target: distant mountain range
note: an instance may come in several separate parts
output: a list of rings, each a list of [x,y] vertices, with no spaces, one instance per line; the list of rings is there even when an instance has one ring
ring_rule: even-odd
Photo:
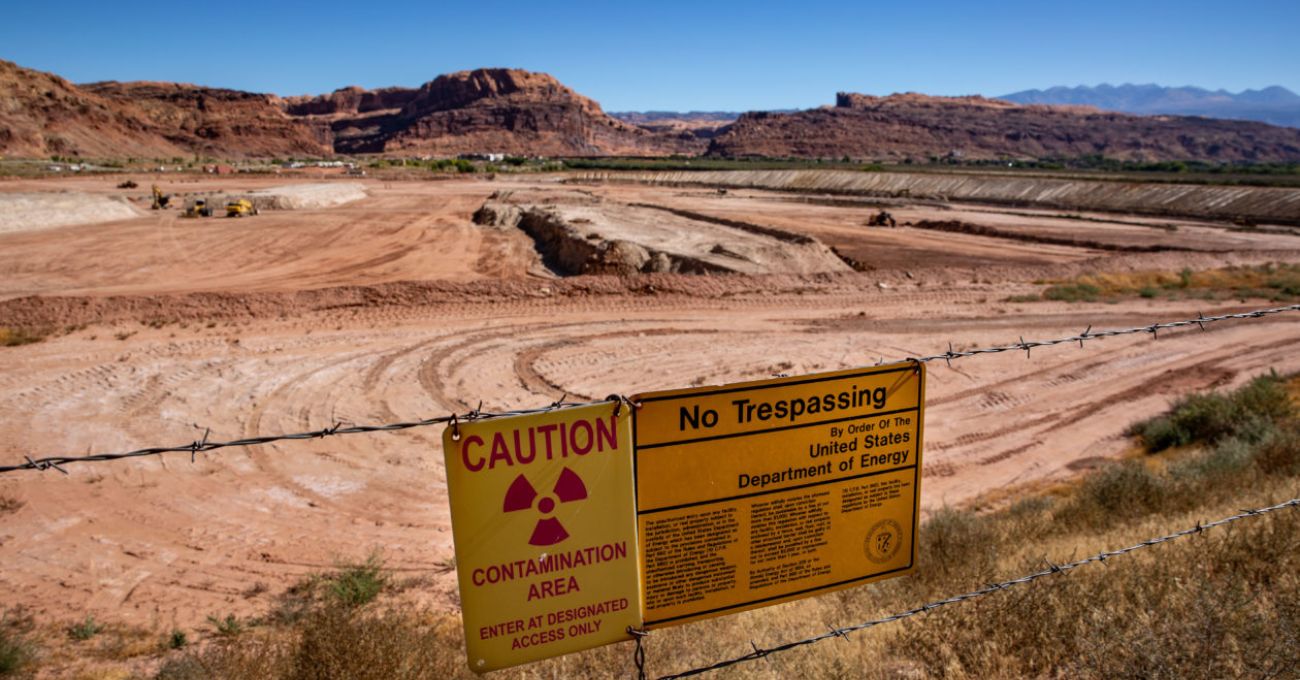
[[[733,119],[728,112],[642,112],[620,120],[549,75],[516,69],[486,68],[441,75],[419,87],[343,88],[327,94],[286,97],[185,84],[157,82],[102,82],[77,85],[57,76],[0,60],[0,154],[11,157],[170,158],[195,155],[219,158],[254,158],[364,154],[441,157],[490,153],[544,157],[701,155],[713,157],[789,157],[923,162],[938,157],[977,160],[1094,157],[1141,161],[1200,160],[1215,162],[1300,162],[1300,129],[1250,121],[1181,116],[1140,116],[1083,106],[1027,104],[977,97],[934,97],[913,93],[876,97],[846,92],[837,95],[835,105],[794,112],[748,112]],[[1240,95],[1260,109],[1279,109],[1296,96],[1280,88]]]
[[[1246,90],[1235,94],[1222,89],[1213,91],[1197,87],[1167,87],[1151,84],[1140,85],[1128,84],[1117,86],[1103,84],[1095,87],[1052,87],[1045,90],[1033,89],[1005,95],[998,98],[1022,104],[1075,105],[1089,105],[1105,110],[1147,115],[1161,114],[1261,121],[1280,126],[1300,127],[1300,96],[1283,87],[1273,86],[1258,90]]]
[[[742,112],[724,111],[683,111],[634,111],[608,112],[610,116],[623,121],[639,125],[659,123],[665,121],[692,121],[704,123],[714,123],[723,124],[732,122],[738,118]]]

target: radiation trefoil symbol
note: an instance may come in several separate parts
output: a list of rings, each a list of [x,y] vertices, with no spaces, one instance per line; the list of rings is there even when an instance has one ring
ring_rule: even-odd
[[[557,502],[572,502],[587,498],[587,490],[581,478],[566,466],[556,481],[552,494],[541,496],[523,474],[516,477],[507,490],[502,509],[507,512],[527,510],[535,507],[542,516],[538,521],[528,541],[531,546],[548,546],[558,544],[570,536],[557,518],[550,516],[556,508]]]

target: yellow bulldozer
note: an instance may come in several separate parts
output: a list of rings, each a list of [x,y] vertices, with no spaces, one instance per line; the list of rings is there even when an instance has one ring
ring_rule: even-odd
[[[183,217],[191,218],[206,217],[211,217],[213,213],[206,199],[200,198],[195,200],[186,207],[182,214]]]
[[[247,199],[242,198],[238,199],[232,199],[227,202],[226,207],[226,213],[227,217],[241,217],[258,215],[259,211],[253,203],[253,202]]]

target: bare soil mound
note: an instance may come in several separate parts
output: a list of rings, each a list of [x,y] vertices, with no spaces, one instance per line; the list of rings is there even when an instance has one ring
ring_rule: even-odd
[[[250,192],[249,196],[261,207],[288,210],[321,209],[337,206],[365,198],[367,193],[363,185],[356,183],[327,183],[302,184],[279,186]]]
[[[623,204],[576,192],[535,192],[521,196],[499,195],[485,203],[475,215],[475,223],[505,228],[519,228],[533,238],[543,262],[554,272],[563,275],[593,274],[686,273],[802,274],[851,271],[851,267],[815,238],[767,227],[647,204]]]
[[[136,218],[139,213],[125,201],[114,197],[76,192],[54,193],[0,193],[0,233],[30,231],[71,225],[107,222]]]

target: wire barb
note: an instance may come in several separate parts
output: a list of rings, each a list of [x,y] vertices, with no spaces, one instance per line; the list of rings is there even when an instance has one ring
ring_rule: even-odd
[[[633,636],[635,640],[635,649],[633,655],[633,660],[637,673],[638,680],[645,680],[646,676],[645,669],[645,651],[643,645],[643,638],[649,635],[648,631],[637,629],[629,625],[626,630],[628,634]]]

